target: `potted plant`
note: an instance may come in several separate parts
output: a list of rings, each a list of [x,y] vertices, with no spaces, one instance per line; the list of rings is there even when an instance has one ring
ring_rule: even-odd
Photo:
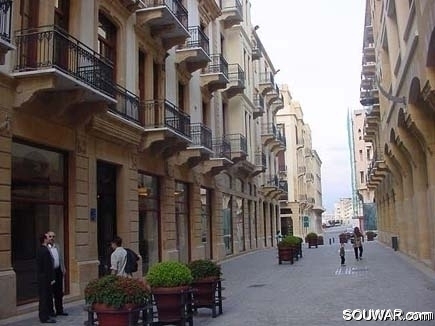
[[[308,242],[308,247],[311,248],[312,246],[318,248],[318,235],[316,233],[312,232],[311,232],[306,235],[306,239],[305,240],[307,244]]]
[[[324,239],[322,235],[318,235],[318,237],[317,241],[318,245],[324,245]]]
[[[90,281],[87,285],[84,291],[85,298],[85,302],[90,305],[92,310],[96,312],[99,325],[116,326],[127,326],[129,321],[129,314],[136,308],[144,305],[148,302],[150,295],[149,289],[142,280],[112,275],[108,275],[101,278]],[[138,318],[138,312],[135,312],[133,318]]]
[[[298,242],[296,253],[297,258],[302,258],[302,247],[303,239],[300,237],[295,236],[295,238],[296,238]]]
[[[374,239],[377,235],[374,231],[368,231],[366,232],[367,240],[368,241],[373,241]]]
[[[340,244],[345,243],[347,243],[349,238],[347,234],[346,233],[342,233],[340,234],[339,235],[339,240]]]
[[[294,236],[288,235],[283,238],[278,244],[278,254],[279,264],[282,264],[282,261],[289,261],[292,265],[294,261],[294,256],[296,255],[299,242],[298,238]]]
[[[195,307],[195,308],[207,308],[212,309],[212,316],[216,318],[216,307],[219,307],[219,313],[222,314],[222,302],[220,278],[222,273],[219,265],[211,260],[207,259],[199,259],[190,262],[188,266],[191,271],[193,279],[192,285]]]
[[[151,289],[157,309],[158,319],[160,323],[179,323],[181,324],[191,317],[191,310],[185,305],[190,305],[189,298],[189,293],[190,285],[193,280],[192,274],[187,265],[176,261],[164,261],[151,266],[145,278]]]

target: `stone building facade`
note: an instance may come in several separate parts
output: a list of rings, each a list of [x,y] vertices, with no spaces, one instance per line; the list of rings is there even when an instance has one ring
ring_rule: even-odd
[[[276,134],[276,114],[284,105],[284,100],[274,80],[275,69],[251,22],[249,1],[229,0],[86,0],[24,0],[4,1],[0,9],[1,23],[0,111],[0,291],[7,294],[0,297],[0,318],[36,310],[35,257],[39,234],[53,229],[64,252],[68,272],[65,279],[66,301],[81,298],[88,281],[108,272],[109,241],[117,234],[123,239],[123,245],[141,253],[141,264],[136,276],[144,276],[151,264],[170,259],[186,262],[199,258],[209,258],[217,261],[251,250],[275,245],[275,233],[280,226],[279,198],[284,192],[277,181],[279,153],[285,150],[285,139]]]
[[[361,104],[366,108],[365,139],[373,144],[374,155],[368,170],[368,187],[374,190],[374,195],[377,208],[379,240],[392,246],[397,238],[399,250],[435,270],[435,208],[434,204],[435,188],[435,170],[434,149],[435,141],[434,106],[435,28],[435,2],[420,0],[406,1],[383,1],[367,0],[364,31],[361,88]]]

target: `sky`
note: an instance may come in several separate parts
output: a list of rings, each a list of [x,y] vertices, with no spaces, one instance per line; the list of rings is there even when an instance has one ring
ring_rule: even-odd
[[[334,203],[345,197],[351,197],[351,169],[347,128],[348,110],[360,109],[359,97],[364,21],[365,0],[251,0],[251,18],[253,26],[258,25],[257,32],[275,68],[280,70],[275,78],[278,84],[288,84],[293,99],[300,103],[304,114],[304,122],[309,124],[312,134],[313,149],[317,151],[322,162],[322,201],[327,213],[333,213]]]

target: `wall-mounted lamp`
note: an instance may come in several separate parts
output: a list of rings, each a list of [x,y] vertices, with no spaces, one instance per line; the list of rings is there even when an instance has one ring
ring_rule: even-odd
[[[254,29],[255,31],[259,29],[259,25],[255,25]]]

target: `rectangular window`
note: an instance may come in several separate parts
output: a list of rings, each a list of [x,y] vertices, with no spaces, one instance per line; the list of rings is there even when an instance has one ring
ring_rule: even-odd
[[[12,263],[16,276],[16,292],[18,305],[38,300],[36,273],[36,251],[38,247],[39,236],[49,231],[55,232],[59,244],[64,254],[65,263],[68,263],[68,254],[65,250],[67,233],[65,229],[67,225],[67,177],[66,154],[61,152],[15,141],[12,145],[12,173],[11,196],[11,229],[12,251]],[[69,289],[68,274],[65,281],[67,294]]]
[[[139,173],[138,178],[139,213],[139,252],[142,258],[142,272],[144,276],[146,274],[150,266],[160,261],[159,244],[159,232],[160,210],[159,180],[158,177]]]

